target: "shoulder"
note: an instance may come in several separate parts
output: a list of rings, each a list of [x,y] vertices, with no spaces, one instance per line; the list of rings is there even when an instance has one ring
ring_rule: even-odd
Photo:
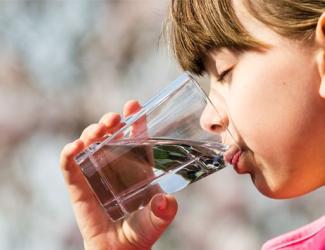
[[[325,250],[325,216],[324,216],[313,222],[298,229],[277,237],[267,242],[263,245],[262,250],[295,250],[295,249]]]

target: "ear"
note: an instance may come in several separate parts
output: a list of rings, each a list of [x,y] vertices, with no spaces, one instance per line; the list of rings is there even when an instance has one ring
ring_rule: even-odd
[[[320,48],[318,53],[317,54],[317,60],[318,68],[321,79],[320,87],[319,92],[321,96],[321,97],[325,98],[325,13],[323,13],[320,17],[317,24],[316,31],[316,40]]]

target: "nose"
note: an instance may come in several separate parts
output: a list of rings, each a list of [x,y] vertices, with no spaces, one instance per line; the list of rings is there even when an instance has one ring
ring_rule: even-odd
[[[200,119],[200,124],[202,128],[208,132],[216,134],[219,134],[226,131],[229,125],[229,120],[226,109],[221,107],[223,106],[222,105],[217,103],[213,103],[215,104],[214,106],[212,103],[208,103],[202,113]]]

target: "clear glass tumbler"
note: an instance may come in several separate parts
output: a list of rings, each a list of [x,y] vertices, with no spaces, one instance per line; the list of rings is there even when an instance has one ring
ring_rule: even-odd
[[[141,110],[124,121],[125,125],[121,129],[104,140],[91,145],[77,156],[75,160],[80,167],[91,189],[102,206],[113,221],[123,218],[134,211],[145,206],[156,193],[171,193],[181,190],[188,185],[217,171],[229,164],[224,161],[224,154],[230,147],[223,142],[220,134],[209,133],[202,128],[202,113],[207,112],[212,116],[220,117],[211,101],[198,84],[189,73],[185,73],[144,104]]]

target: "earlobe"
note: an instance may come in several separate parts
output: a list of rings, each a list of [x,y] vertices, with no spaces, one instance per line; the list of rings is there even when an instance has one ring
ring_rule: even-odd
[[[319,51],[317,57],[318,70],[320,75],[321,80],[320,84],[319,93],[321,97],[325,98],[325,13],[324,13],[320,16],[316,29],[316,40],[318,44],[319,48]]]

